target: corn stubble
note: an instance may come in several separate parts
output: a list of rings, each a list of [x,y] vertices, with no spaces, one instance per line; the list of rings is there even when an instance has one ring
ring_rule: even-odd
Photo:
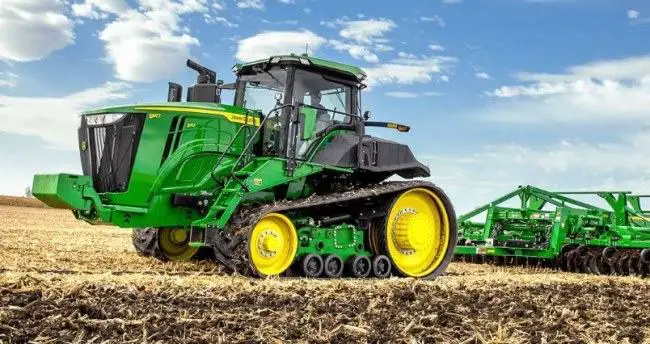
[[[650,343],[650,281],[631,277],[606,277],[519,268],[453,263],[445,276],[431,282],[408,279],[360,280],[251,279],[224,275],[217,266],[208,262],[164,263],[137,256],[131,246],[129,231],[100,226],[91,226],[75,220],[67,211],[32,207],[0,206],[0,343],[55,342],[100,343],[104,342],[271,343],[553,343]]]

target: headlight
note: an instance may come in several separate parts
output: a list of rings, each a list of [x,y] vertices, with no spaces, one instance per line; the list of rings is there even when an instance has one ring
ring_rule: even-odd
[[[106,125],[114,123],[120,120],[126,114],[107,113],[109,114],[86,115],[85,118],[88,125]]]

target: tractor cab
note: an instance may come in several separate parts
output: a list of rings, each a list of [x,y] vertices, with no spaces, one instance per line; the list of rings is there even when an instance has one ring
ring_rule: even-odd
[[[282,155],[299,159],[304,159],[315,141],[329,131],[336,129],[347,129],[356,131],[358,123],[362,123],[359,112],[359,91],[365,87],[362,83],[366,75],[358,68],[302,55],[289,55],[287,56],[275,56],[268,59],[237,65],[232,69],[238,76],[236,84],[235,105],[246,109],[258,111],[267,117],[263,133],[263,150],[265,155]]]

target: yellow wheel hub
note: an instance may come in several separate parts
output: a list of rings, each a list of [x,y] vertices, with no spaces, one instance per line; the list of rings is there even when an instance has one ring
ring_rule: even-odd
[[[389,213],[386,225],[386,239],[388,252],[395,266],[405,275],[412,277],[422,277],[431,274],[443,262],[450,239],[450,226],[445,207],[441,199],[432,191],[422,188],[417,188],[406,191],[396,199]]]
[[[406,209],[403,213],[398,214],[394,229],[395,233],[396,245],[402,252],[413,252],[417,250],[425,249],[428,243],[426,225],[427,227],[427,219],[422,215],[410,209]]]
[[[278,275],[284,272],[293,263],[297,250],[298,240],[296,231],[294,226],[290,219],[281,214],[275,213],[265,215],[262,219],[260,219],[251,232],[249,240],[249,252],[251,264],[259,274],[265,276]]]
[[[158,230],[158,236],[159,248],[164,256],[173,261],[184,261],[189,260],[198,252],[198,248],[195,248],[188,245],[189,238],[185,229],[181,228],[163,228]]]

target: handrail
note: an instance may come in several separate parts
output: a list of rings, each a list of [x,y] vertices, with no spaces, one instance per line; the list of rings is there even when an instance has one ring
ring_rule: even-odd
[[[245,127],[247,128],[250,126],[248,122],[248,111],[247,111],[245,123],[241,126],[240,126],[238,130],[221,155],[215,164],[215,166],[210,173],[213,180],[217,181],[216,176],[215,178],[214,172],[221,163],[225,157],[225,156],[231,148],[241,132],[242,132]]]
[[[247,192],[248,190],[247,186],[242,183],[239,179],[234,176],[234,170],[236,169],[242,158],[246,153],[254,140],[263,128],[267,120],[271,117],[271,113],[275,112],[277,118],[277,111],[285,108],[286,107],[293,107],[293,104],[286,104],[281,106],[271,109],[261,122],[260,125],[253,134],[248,141],[238,158],[233,165],[230,172],[231,176],[236,180],[240,182],[241,185]]]
[[[321,109],[327,112],[331,112],[337,114],[345,115],[345,116],[358,118],[358,119],[362,120],[362,117],[359,115],[340,111],[319,107],[299,102],[295,105],[298,107],[304,106],[305,107],[316,109]]]

